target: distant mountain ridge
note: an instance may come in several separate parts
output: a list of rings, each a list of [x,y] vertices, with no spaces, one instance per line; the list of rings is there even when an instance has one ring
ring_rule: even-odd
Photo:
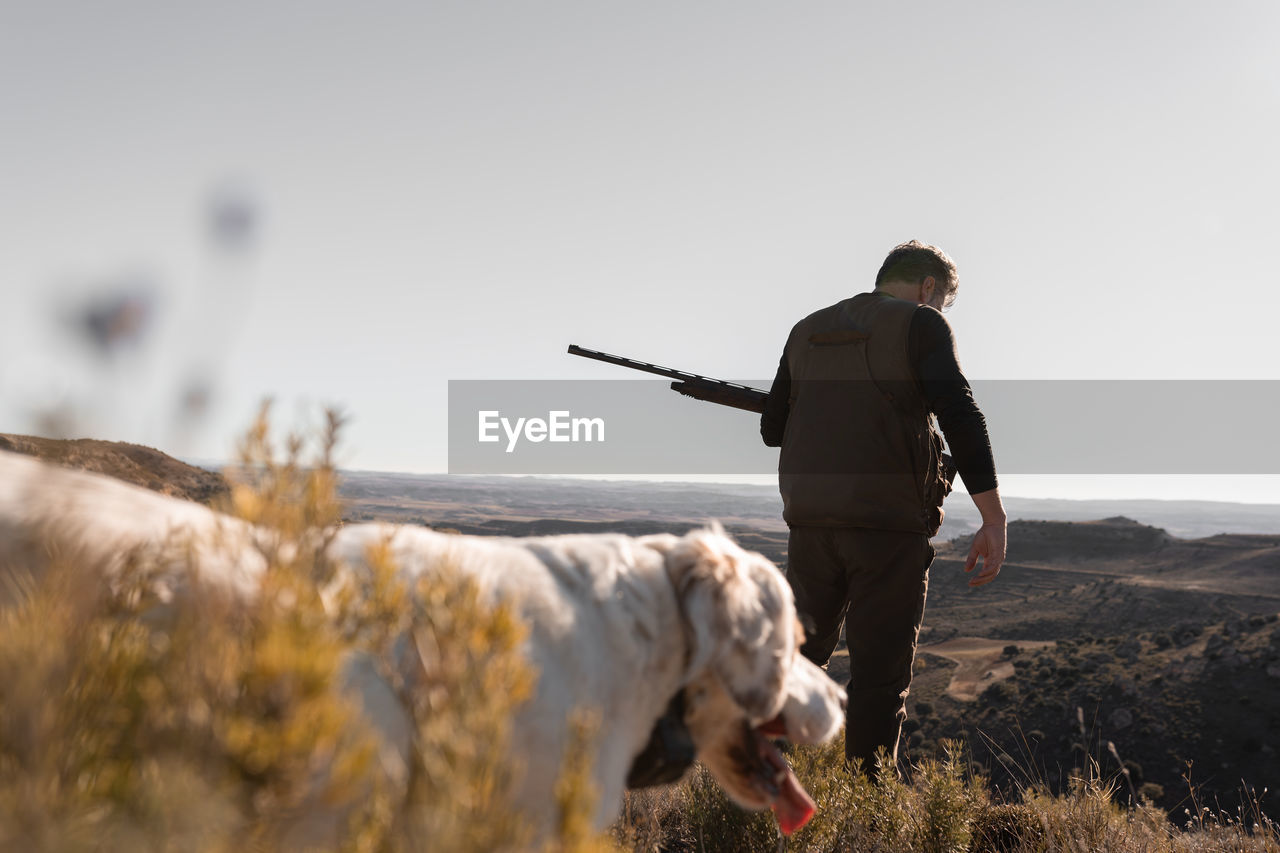
[[[1145,524],[1123,516],[1112,517],[1094,521],[1070,521],[1017,519],[1009,523],[1010,560],[1045,560],[1109,558],[1147,554],[1177,540],[1162,528]],[[967,541],[970,537],[963,537],[961,541]]]
[[[349,504],[349,520],[377,519],[453,527],[460,530],[483,526],[498,517],[510,522],[527,521],[530,532],[544,530],[546,520],[600,523],[582,529],[601,529],[618,520],[649,529],[674,523],[699,524],[718,518],[728,526],[784,531],[780,498],[775,487],[765,485],[394,473],[341,470],[340,495]],[[1280,534],[1280,505],[1155,499],[1093,500],[1023,498],[1006,495],[1003,503],[1014,521],[1091,522],[1102,526],[1122,517],[1182,539],[1197,539],[1222,534]],[[227,492],[227,481],[218,473],[137,444],[90,439],[53,439],[0,433],[0,448],[74,468],[102,473],[167,494],[206,503]],[[977,529],[981,520],[965,494],[956,494],[947,500],[944,525],[936,539],[945,541],[967,536]],[[1054,529],[1022,529],[1018,538],[1029,546]]]
[[[747,524],[764,529],[786,530],[781,518],[782,502],[775,487],[763,485],[456,475],[343,471],[340,489],[354,518],[373,518],[459,527],[482,523],[496,516],[511,520],[557,519],[606,522],[615,519],[697,523],[719,518],[728,525]],[[1092,500],[1004,497],[1004,503],[1011,519],[1094,522],[1099,519],[1123,517],[1165,530],[1171,536],[1189,539],[1222,534],[1280,534],[1280,503],[1266,504],[1154,499]],[[981,521],[967,494],[954,494],[946,501],[944,525],[937,538],[943,541],[974,533]]]

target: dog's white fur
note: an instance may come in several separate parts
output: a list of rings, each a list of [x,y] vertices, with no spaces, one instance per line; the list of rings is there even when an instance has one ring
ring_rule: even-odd
[[[472,576],[492,599],[511,602],[528,625],[527,655],[539,674],[534,697],[519,710],[512,731],[518,766],[514,794],[518,806],[543,827],[554,813],[554,790],[568,736],[567,722],[576,708],[597,710],[604,725],[595,745],[593,776],[598,792],[597,825],[602,828],[619,813],[627,770],[672,696],[687,687],[690,727],[699,756],[730,795],[747,808],[765,808],[770,803],[742,765],[743,732],[780,716],[791,741],[820,743],[834,737],[843,721],[844,691],[798,653],[799,635],[792,593],[778,569],[763,556],[741,549],[717,527],[675,536],[572,535],[522,539],[448,535],[414,527],[365,524],[340,528],[328,552],[351,572],[360,573],[372,546],[388,544],[401,572],[416,578],[447,562]],[[128,553],[142,546],[157,549],[171,594],[181,594],[190,564],[198,565],[202,580],[238,596],[252,595],[265,565],[260,549],[269,533],[192,503],[170,498],[98,475],[60,469],[0,451],[0,566],[40,567],[47,543],[113,573]],[[407,757],[407,720],[367,671],[351,677],[375,723]]]

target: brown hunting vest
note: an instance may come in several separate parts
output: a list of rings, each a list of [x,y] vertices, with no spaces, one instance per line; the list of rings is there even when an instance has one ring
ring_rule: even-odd
[[[946,493],[940,460],[941,441],[914,375],[908,352],[909,327],[918,304],[875,291],[858,295],[808,316],[793,328],[785,350],[791,377],[790,407],[779,462],[779,482],[784,505],[783,519],[791,526],[858,527],[935,534],[941,522],[941,505]]]

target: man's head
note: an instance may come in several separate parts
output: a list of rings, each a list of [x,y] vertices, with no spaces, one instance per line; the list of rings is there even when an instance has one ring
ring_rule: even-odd
[[[958,278],[955,264],[947,254],[937,247],[912,240],[895,247],[885,259],[876,277],[876,288],[895,296],[930,305],[939,310],[949,307],[954,303],[958,290]]]

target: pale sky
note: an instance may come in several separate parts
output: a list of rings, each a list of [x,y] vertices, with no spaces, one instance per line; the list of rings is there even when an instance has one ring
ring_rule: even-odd
[[[352,415],[343,462],[353,468],[435,472],[446,468],[446,388],[448,379],[606,379],[619,373],[563,353],[570,342],[724,378],[770,380],[790,325],[809,312],[868,288],[886,251],[910,237],[942,245],[960,266],[961,296],[949,314],[970,379],[1280,379],[1274,344],[1280,280],[1274,249],[1279,232],[1280,6],[1270,2],[1176,3],[534,2],[0,2],[0,432],[36,431],[39,413],[72,406],[78,433],[150,444],[186,457],[224,458],[261,398],[274,395],[286,420],[311,405],[338,404]],[[1004,482],[1005,493],[1065,497],[1190,497],[1280,502],[1280,478],[1018,479]],[[55,317],[102,290],[153,293],[152,334],[109,366],[94,365]],[[251,199],[258,212],[254,247],[230,257],[211,251],[203,218],[211,193]],[[172,416],[183,375],[214,364],[213,408],[197,430],[176,431]],[[1241,424],[1241,438],[1270,453],[1276,424]]]

